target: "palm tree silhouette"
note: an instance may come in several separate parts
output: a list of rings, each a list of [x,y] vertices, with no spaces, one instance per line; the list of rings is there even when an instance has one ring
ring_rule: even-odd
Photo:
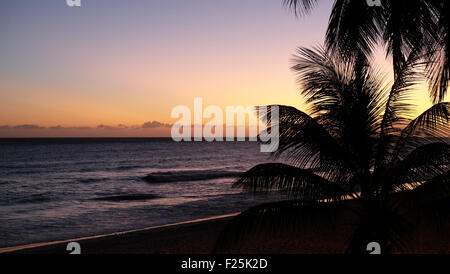
[[[337,53],[333,54],[322,46],[314,49],[299,48],[293,68],[301,85],[301,92],[310,106],[306,112],[287,106],[279,106],[280,141],[278,150],[274,156],[279,159],[283,159],[283,163],[270,163],[259,165],[241,175],[235,186],[254,192],[282,191],[290,195],[293,200],[262,205],[252,208],[233,219],[224,231],[217,244],[217,251],[223,251],[241,239],[260,230],[277,231],[288,227],[297,229],[307,224],[315,218],[338,208],[357,214],[359,221],[347,251],[351,253],[364,253],[368,242],[379,242],[385,252],[404,247],[403,233],[409,228],[406,215],[411,213],[420,218],[430,217],[439,213],[446,214],[450,195],[450,146],[447,139],[449,135],[450,103],[444,102],[438,103],[417,117],[412,117],[415,107],[408,101],[417,90],[415,85],[423,79],[422,70],[425,65],[417,55],[410,55],[401,67],[392,83],[388,83],[380,72],[372,68],[367,60],[342,58]],[[263,118],[270,122],[271,110]],[[352,204],[345,201],[353,198]],[[436,207],[440,203],[447,206]]]
[[[427,70],[430,86],[430,94],[435,102],[443,102],[449,85],[450,71],[450,2],[441,0],[381,0],[382,5],[379,7],[369,6],[365,0],[335,0],[329,21],[326,37],[326,43],[327,49],[340,51],[343,56],[354,56],[362,52],[368,57],[372,54],[375,45],[383,44],[387,50],[387,54],[392,56],[395,75],[399,74],[408,57],[412,52],[423,53],[428,62]],[[293,9],[296,14],[306,14],[320,1],[316,0],[283,0],[284,4]]]

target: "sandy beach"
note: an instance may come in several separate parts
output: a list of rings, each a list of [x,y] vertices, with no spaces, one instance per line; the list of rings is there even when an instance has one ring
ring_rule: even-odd
[[[219,216],[175,224],[147,228],[143,229],[62,241],[29,245],[0,249],[0,253],[25,254],[65,254],[69,253],[66,249],[67,243],[74,241],[80,243],[82,254],[209,254],[213,253],[215,242],[226,225],[236,214]],[[250,237],[240,244],[226,251],[231,254],[343,254],[354,229],[354,220],[348,215],[345,219],[340,217],[337,223],[331,224],[329,220],[323,219],[295,234],[257,235]],[[416,226],[411,234],[407,235],[408,239],[405,249],[393,253],[406,254],[450,254],[450,221],[437,230],[424,223]]]
[[[91,236],[67,240],[41,243],[4,248],[0,248],[0,253],[29,254],[67,254],[66,247],[69,242],[76,242],[80,243],[83,254],[192,254],[211,254],[215,240],[228,221],[237,214],[230,214],[232,215],[217,216],[209,218],[189,221],[181,223],[158,226],[135,230],[102,235]]]

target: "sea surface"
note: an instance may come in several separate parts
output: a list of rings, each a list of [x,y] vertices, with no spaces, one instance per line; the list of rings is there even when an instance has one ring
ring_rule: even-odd
[[[4,247],[122,231],[179,222],[242,211],[252,206],[266,202],[286,199],[280,194],[249,194],[232,187],[233,182],[239,174],[257,164],[271,161],[270,155],[261,153],[259,144],[251,142],[194,142],[176,143],[169,139],[0,139],[0,247]]]

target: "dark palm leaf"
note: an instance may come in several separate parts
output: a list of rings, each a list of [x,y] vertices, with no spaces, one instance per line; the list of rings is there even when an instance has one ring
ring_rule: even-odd
[[[347,159],[351,159],[355,172],[360,173],[371,165],[371,158],[375,150],[376,142],[381,122],[380,118],[384,110],[386,89],[383,83],[383,77],[378,73],[370,68],[367,61],[361,61],[360,58],[352,60],[346,60],[319,47],[314,50],[303,48],[298,48],[298,54],[294,60],[293,70],[297,73],[299,82],[302,86],[301,93],[311,105],[310,111],[315,120],[334,138],[345,153]]]
[[[427,48],[430,53],[429,57],[430,61],[427,70],[429,78],[430,90],[431,95],[435,103],[443,101],[447,93],[450,77],[450,5],[449,1],[429,1],[430,5],[435,11],[437,19],[437,25],[439,26],[433,28],[433,35],[430,35],[431,39]]]
[[[431,57],[431,61],[427,68],[430,86],[430,90],[431,96],[434,102],[439,102],[443,101],[447,93],[449,82],[450,76],[450,42],[447,43],[449,44],[436,49]]]
[[[281,157],[291,162],[294,166],[305,169],[310,169],[321,170],[323,177],[333,181],[336,178],[341,178],[344,176],[351,177],[352,172],[355,168],[355,164],[353,160],[331,135],[314,119],[305,113],[293,107],[285,106],[277,106],[279,111],[279,128],[280,138],[278,151],[274,153],[274,156]],[[270,106],[268,111],[260,112],[260,108],[258,108],[261,120],[272,123],[270,116],[274,106]]]
[[[311,105],[310,111],[313,117],[335,137],[342,137],[343,122],[350,121],[355,121],[354,118],[362,115],[366,119],[365,123],[370,123],[363,126],[369,126],[370,134],[375,133],[378,126],[378,118],[383,110],[383,106],[380,102],[381,98],[384,94],[383,77],[375,71],[371,70],[366,61],[361,61],[361,59],[356,59],[351,61],[342,59],[337,54],[332,54],[321,47],[317,47],[312,50],[305,48],[299,48],[294,59],[294,65],[292,68],[297,75],[299,84],[301,85],[301,93]],[[353,120],[348,118],[341,115],[353,116]]]
[[[398,75],[407,61],[407,57],[414,53],[420,55],[421,50],[430,43],[427,39],[437,28],[434,11],[426,0],[395,0],[393,1],[384,1],[382,21],[385,22],[381,27],[383,30],[383,39],[387,46],[387,54],[392,55],[395,75]]]
[[[443,142],[447,142],[447,137],[450,136],[450,103],[444,102],[435,105],[410,122],[401,132],[399,141],[395,146],[392,159],[395,161],[406,155],[416,148],[422,145],[438,141]]]
[[[259,165],[242,174],[235,184],[235,187],[241,187],[247,191],[258,192],[281,191],[287,193],[295,199],[308,200],[340,200],[348,196],[353,194],[346,186],[344,182],[333,183],[317,175],[310,171],[279,163],[268,163]]]
[[[408,56],[412,53],[428,53],[427,61],[431,61],[427,68],[430,85],[430,95],[435,103],[443,101],[448,89],[450,74],[450,5],[448,1],[432,0],[382,0],[382,7],[371,7],[363,0],[335,0],[329,20],[326,39],[327,49],[348,59],[352,59],[363,53],[367,58],[372,55],[374,49],[378,44],[383,43],[387,46],[387,54],[392,56],[395,75],[397,75],[406,62]],[[282,0],[285,5],[292,8],[297,14],[304,14],[311,10],[318,1]]]
[[[373,50],[378,41],[381,34],[380,26],[382,21],[382,8],[378,7],[370,7],[366,1],[350,0],[335,0],[329,21],[326,40],[328,49],[339,53],[348,58],[357,56],[358,54],[362,53],[367,57],[371,56]]]
[[[414,106],[408,103],[415,92],[414,87],[419,84],[424,78],[419,68],[425,63],[420,62],[420,56],[416,54],[411,54],[407,61],[406,59],[398,71],[388,97],[385,108],[381,131],[381,134],[389,134],[395,131],[395,122],[402,121],[402,117],[410,117],[414,110]]]
[[[414,88],[422,79],[422,73],[417,69],[424,64],[420,62],[420,57],[416,54],[411,54],[408,59],[398,71],[386,102],[383,117],[381,124],[379,141],[377,150],[376,161],[376,166],[379,167],[389,161],[388,157],[389,157],[394,145],[398,142],[398,138],[395,136],[401,128],[407,121],[406,117],[410,117],[414,110],[413,106],[409,103],[414,92]]]
[[[441,176],[449,171],[450,171],[450,145],[445,143],[430,143],[432,144],[425,145],[418,148],[411,153],[403,160],[396,165],[393,166],[394,171],[392,175],[393,183],[397,188],[396,190],[408,190],[411,186],[415,186],[422,183],[437,177]]]
[[[315,6],[318,2],[318,0],[283,0],[283,4],[295,12],[296,15],[302,15],[307,13],[311,11]]]

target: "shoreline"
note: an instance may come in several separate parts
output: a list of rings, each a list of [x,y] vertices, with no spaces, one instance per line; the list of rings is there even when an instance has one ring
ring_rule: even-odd
[[[0,254],[70,254],[66,249],[69,242],[78,242],[81,247],[81,254],[171,254],[210,255],[214,253],[216,243],[222,231],[232,218],[241,213],[234,213],[169,224],[149,227],[145,228],[72,239],[31,244],[4,248],[0,248]],[[358,217],[346,210],[338,209],[332,219],[325,215],[318,218],[314,222],[295,232],[280,233],[272,234],[258,233],[250,235],[226,249],[226,254],[337,254],[345,254],[348,246],[358,225]],[[450,220],[444,221],[439,228],[427,221],[416,223],[412,215],[408,219],[415,226],[412,230],[404,235],[405,245],[401,250],[392,250],[393,254],[450,254]]]
[[[36,243],[0,248],[0,254],[23,252],[35,250],[38,254],[42,250],[47,250],[56,249],[71,242],[79,242],[83,247],[83,243],[90,241],[106,241],[112,238],[119,237],[136,235],[144,233],[163,233],[167,230],[173,229],[176,230],[182,229],[191,226],[202,225],[219,221],[227,221],[241,213],[233,213],[231,214],[213,216],[205,218],[195,219],[187,221],[169,224],[153,226],[144,228],[97,235],[95,235],[82,237],[64,240],[60,240]],[[62,253],[67,252],[64,248]]]

